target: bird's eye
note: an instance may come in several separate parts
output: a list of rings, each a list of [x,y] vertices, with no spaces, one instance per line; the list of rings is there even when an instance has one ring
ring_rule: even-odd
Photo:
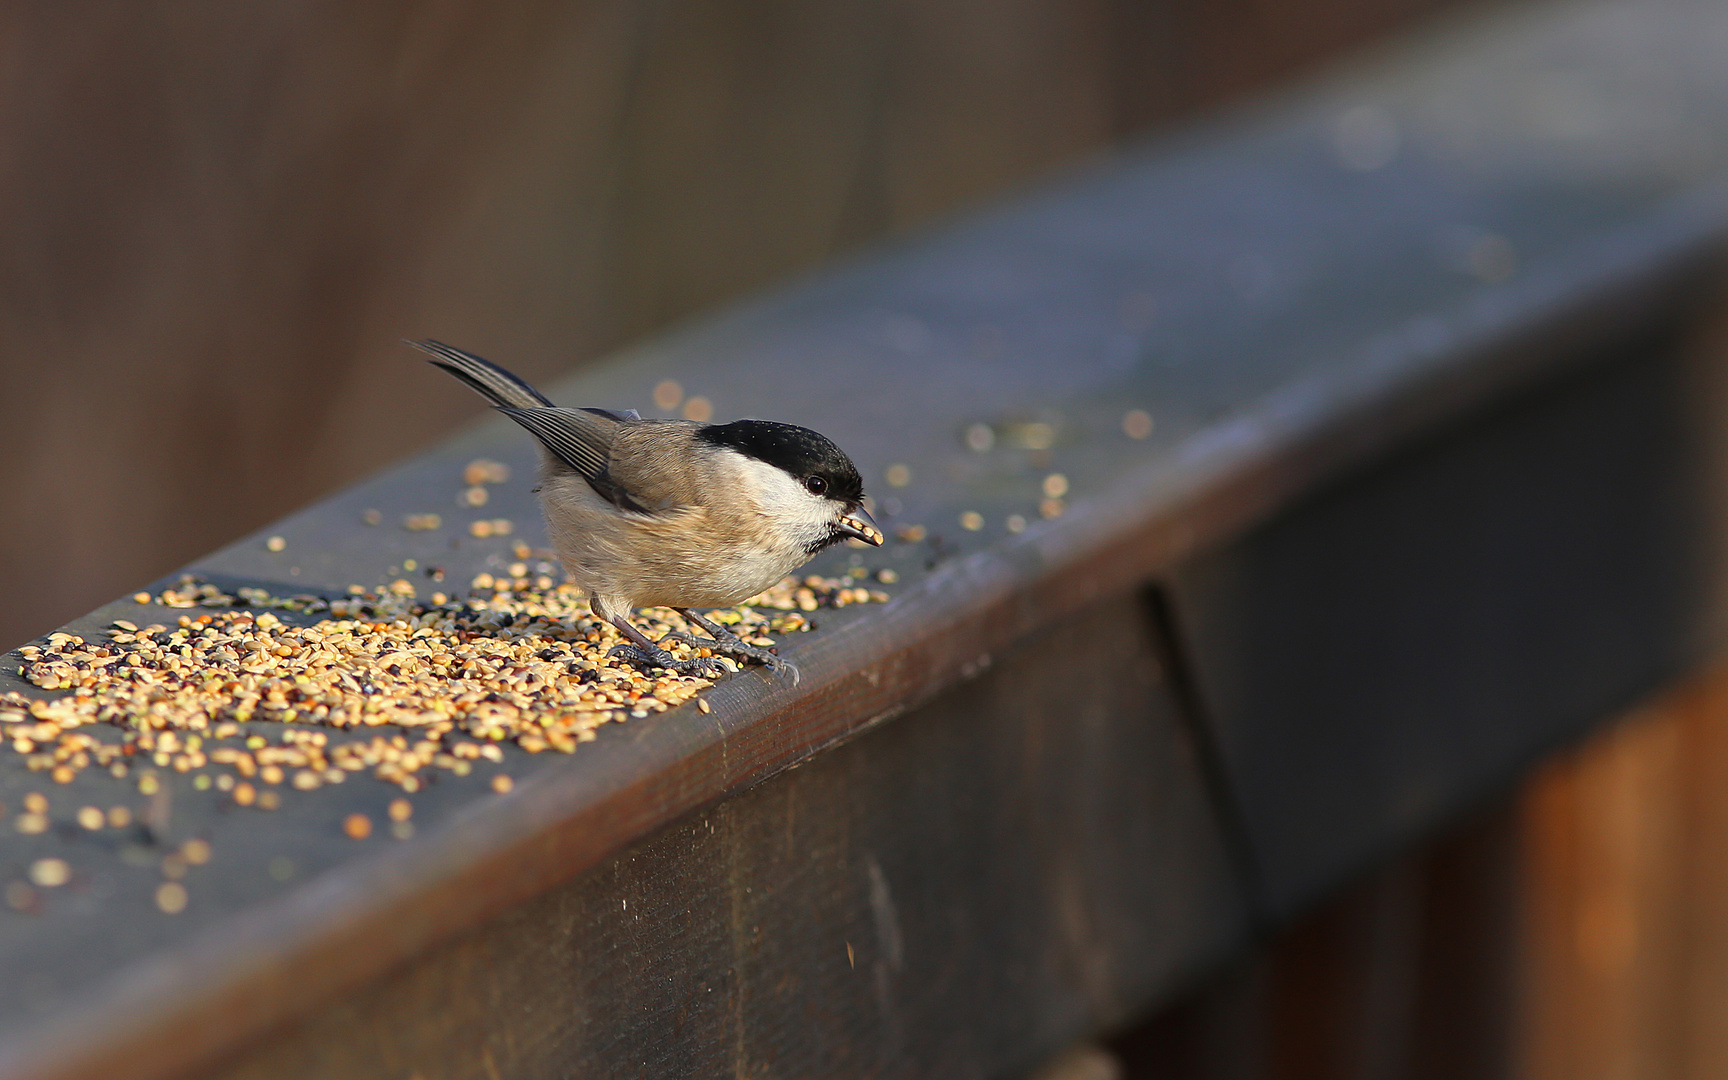
[[[827,490],[827,482],[823,477],[813,475],[805,478],[804,485],[811,494],[817,496],[821,496],[825,494]]]

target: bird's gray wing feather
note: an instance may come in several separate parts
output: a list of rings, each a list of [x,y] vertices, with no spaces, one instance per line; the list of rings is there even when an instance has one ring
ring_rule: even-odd
[[[529,384],[512,373],[477,356],[433,340],[412,340],[405,342],[430,354],[434,357],[430,362],[442,368],[466,383],[496,406],[519,408],[550,407],[553,403]]]
[[[550,406],[526,408],[498,406],[499,410],[531,432],[552,456],[581,475],[598,494],[622,509],[641,512],[646,510],[628,490],[611,476],[608,468],[614,436],[621,423],[604,410],[559,408]]]
[[[688,420],[655,419],[620,424],[615,428],[608,466],[609,480],[627,490],[634,501],[652,513],[665,513],[703,503],[708,494],[728,486],[728,481],[715,473],[715,457],[710,446],[705,451],[696,438],[703,425]]]

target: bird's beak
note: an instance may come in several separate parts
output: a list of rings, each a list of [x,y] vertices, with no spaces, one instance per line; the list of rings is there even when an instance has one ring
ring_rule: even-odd
[[[850,538],[856,539],[873,546],[881,546],[884,542],[883,534],[868,512],[861,507],[851,510],[837,522],[837,531]]]

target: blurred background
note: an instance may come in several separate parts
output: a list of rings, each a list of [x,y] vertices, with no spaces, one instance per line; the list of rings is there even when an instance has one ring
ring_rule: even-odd
[[[497,359],[539,381],[656,328],[809,268],[868,241],[927,223],[1137,135],[1247,95],[1444,6],[1443,0],[1318,0],[1301,6],[1246,0],[951,0],[867,4],[750,0],[684,6],[636,0],[318,4],[290,0],[184,5],[117,0],[94,7],[25,2],[0,11],[0,398],[9,406],[0,427],[0,643],[9,648],[435,440],[479,411],[479,402],[430,374],[399,338],[436,336]]]
[[[63,5],[36,0],[0,10],[0,507],[0,646],[21,642],[438,439],[480,408],[397,342],[407,336],[449,339],[542,381],[655,329],[1026,184],[1083,158],[1263,91],[1456,5],[1452,0],[951,0],[866,4],[739,0],[687,6],[632,0],[314,4],[301,0]],[[1522,791],[1434,846],[1388,867],[1115,1048],[1142,1075],[1477,1076],[1472,1053],[1510,1038],[1519,1075],[1543,1078],[1728,1076],[1728,743],[1728,671],[1701,678],[1550,764]],[[1509,895],[1502,923],[1456,926],[1444,916],[1457,889]],[[1439,1014],[1421,1007],[1451,973],[1464,985],[1504,987]]]

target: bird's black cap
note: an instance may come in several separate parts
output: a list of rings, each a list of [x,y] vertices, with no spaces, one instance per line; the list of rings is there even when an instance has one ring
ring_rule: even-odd
[[[777,422],[746,419],[726,424],[704,427],[698,436],[714,445],[728,448],[777,467],[802,481],[815,477],[823,481],[824,497],[855,507],[863,498],[862,479],[850,458],[828,438],[810,429]]]

